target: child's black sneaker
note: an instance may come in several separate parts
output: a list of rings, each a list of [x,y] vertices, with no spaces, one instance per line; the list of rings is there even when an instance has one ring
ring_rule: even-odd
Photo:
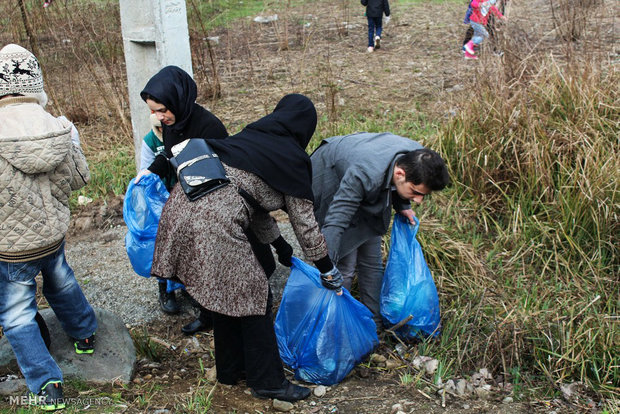
[[[93,354],[94,350],[95,334],[90,336],[90,337],[83,339],[74,340],[74,347],[77,354]]]
[[[53,411],[62,409],[66,407],[64,400],[61,381],[56,380],[52,380],[47,382],[36,396],[32,395],[32,399],[37,403],[34,404],[44,411]]]

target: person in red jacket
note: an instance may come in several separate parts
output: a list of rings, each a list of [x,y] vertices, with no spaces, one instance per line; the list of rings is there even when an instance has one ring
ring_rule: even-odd
[[[498,0],[489,0],[485,1],[475,0],[471,1],[472,12],[470,18],[470,25],[474,32],[471,40],[465,44],[466,57],[475,59],[477,58],[475,49],[487,38],[490,36],[485,26],[487,25],[490,14],[493,14],[501,20],[506,20],[505,16],[501,13],[495,5]]]
[[[389,0],[361,0],[361,4],[366,7],[366,15],[368,22],[368,52],[372,52],[376,49],[380,48],[381,35],[382,31],[382,19],[384,13],[388,18],[390,15]]]

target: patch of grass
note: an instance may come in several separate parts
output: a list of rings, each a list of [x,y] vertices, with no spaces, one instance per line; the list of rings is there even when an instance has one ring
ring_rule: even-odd
[[[315,134],[308,147],[308,152],[314,151],[323,139],[331,136],[351,134],[357,132],[389,132],[423,142],[429,137],[437,133],[440,125],[437,121],[429,119],[426,115],[414,109],[403,111],[397,108],[378,104],[371,112],[362,112],[345,108],[337,116],[330,120],[327,116],[323,116],[319,120]]]
[[[188,397],[186,401],[175,406],[175,411],[190,413],[203,413],[208,412],[211,407],[213,394],[217,386],[217,382],[208,389],[208,384],[201,380],[192,395]]]
[[[399,376],[400,380],[400,383],[405,386],[411,385],[414,381],[415,376],[409,373],[404,373]]]
[[[77,198],[81,195],[94,199],[104,198],[110,196],[115,196],[124,194],[130,179],[136,176],[135,162],[133,152],[133,147],[123,146],[119,146],[104,150],[100,150],[95,153],[87,153],[87,157],[91,175],[91,180],[86,186],[72,194],[70,201],[72,208],[77,204]]]
[[[157,362],[161,361],[164,357],[165,352],[163,346],[151,340],[146,327],[141,330],[139,329],[131,330],[131,334],[136,351],[136,355],[140,358],[145,358]]]
[[[212,0],[206,1],[190,0],[187,2],[188,20],[190,27],[195,25],[195,19],[202,19],[205,29],[210,30],[219,27],[224,27],[235,23],[236,20],[250,16],[255,16],[261,14],[277,15],[277,11],[286,6],[282,4],[274,4],[273,2],[264,0]],[[293,7],[303,2],[300,0],[287,1],[286,7]],[[196,17],[196,10],[201,15]],[[308,3],[313,2],[305,0],[304,3]]]
[[[70,387],[78,391],[79,392],[85,391],[89,391],[91,388],[88,383],[80,379],[76,378],[71,378],[66,380],[65,380],[63,384],[64,387]]]

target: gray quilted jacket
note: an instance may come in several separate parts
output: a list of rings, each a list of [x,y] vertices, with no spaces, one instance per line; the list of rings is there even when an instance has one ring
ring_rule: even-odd
[[[68,227],[70,215],[69,206],[69,197],[72,191],[80,188],[86,184],[90,177],[87,162],[79,146],[73,144],[71,138],[71,123],[65,119],[56,118],[47,112],[34,99],[25,97],[8,97],[0,100],[0,255],[36,251],[59,242],[63,239]]]

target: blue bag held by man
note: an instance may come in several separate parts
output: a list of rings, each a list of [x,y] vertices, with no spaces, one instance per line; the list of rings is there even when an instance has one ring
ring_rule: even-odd
[[[123,217],[128,229],[125,239],[125,247],[133,269],[137,274],[148,278],[150,275],[158,226],[163,207],[169,197],[169,193],[160,178],[155,174],[149,174],[141,178],[138,184],[135,184],[135,178],[131,180],[126,192],[123,205]]]
[[[394,218],[391,236],[391,246],[385,271],[382,286],[380,307],[382,317],[387,321],[386,326],[392,326],[412,315],[412,319],[396,332],[405,337],[413,338],[422,335],[435,335],[439,333],[440,319],[439,299],[433,279],[424,257],[421,247],[416,237],[419,227],[419,220],[415,218],[416,225],[409,224],[406,218],[398,214]]]
[[[283,361],[295,370],[295,379],[317,384],[330,385],[338,383],[379,344],[371,312],[363,305],[352,297],[345,288],[339,297],[336,292],[325,288],[321,285],[319,271],[293,256],[293,266],[284,291],[282,300],[275,320],[275,329],[280,355]]]

